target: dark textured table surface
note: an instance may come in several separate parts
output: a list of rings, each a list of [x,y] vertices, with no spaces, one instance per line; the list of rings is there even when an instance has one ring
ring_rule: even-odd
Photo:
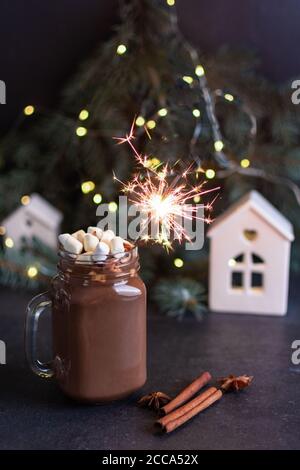
[[[0,338],[7,344],[7,365],[0,365],[0,449],[155,449],[159,450],[188,449],[300,449],[300,366],[294,366],[291,362],[291,344],[294,339],[300,339],[300,293],[296,282],[292,283],[289,314],[282,318],[242,315],[220,314],[208,314],[201,323],[189,318],[180,323],[175,320],[155,313],[149,314],[148,337],[148,380],[143,390],[128,400],[108,405],[94,406],[78,405],[64,398],[54,381],[41,379],[33,375],[26,365],[23,350],[23,327],[25,306],[30,296],[5,290],[0,290]],[[248,390],[240,393],[227,395],[219,402],[170,435],[156,435],[153,425],[155,416],[152,412],[136,406],[137,397],[148,391],[160,390],[173,396],[203,370],[209,370],[216,377],[231,373],[244,373],[256,376],[253,384]]]

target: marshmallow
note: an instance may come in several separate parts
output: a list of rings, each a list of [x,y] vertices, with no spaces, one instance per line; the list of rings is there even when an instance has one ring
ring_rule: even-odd
[[[58,239],[61,245],[64,246],[64,244],[67,238],[71,236],[70,235],[69,233],[63,233],[65,234],[60,234],[58,237]]]
[[[72,236],[74,237],[82,243],[83,243],[83,241],[85,234],[84,230],[80,229],[82,230],[79,230],[73,233]]]
[[[105,261],[110,250],[109,246],[105,243],[100,241],[97,246],[92,256],[93,261]]]
[[[101,238],[103,234],[103,230],[98,227],[90,226],[89,228],[88,226],[87,233],[89,233],[97,237],[99,241],[100,239],[101,241]]]
[[[89,233],[86,233],[84,237],[83,243],[85,251],[89,252],[90,251],[94,251],[97,246],[99,242],[98,238],[95,236]]]
[[[110,248],[110,243],[111,241],[115,236],[114,232],[111,230],[107,230],[103,232],[103,234],[101,238],[101,242],[103,242],[107,244]]]
[[[65,251],[66,251],[73,254],[79,254],[83,251],[83,246],[81,242],[74,237],[69,234],[63,234],[59,236],[59,240],[63,247]]]
[[[123,256],[122,253],[124,253],[125,249],[124,246],[124,242],[122,238],[118,236],[117,236],[113,238],[110,243],[111,243],[111,253],[116,256],[114,257],[119,257]],[[120,255],[122,256],[119,256]]]

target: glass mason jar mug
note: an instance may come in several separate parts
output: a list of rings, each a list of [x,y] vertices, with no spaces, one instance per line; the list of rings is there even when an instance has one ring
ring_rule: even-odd
[[[139,276],[139,262],[137,246],[117,257],[109,254],[104,262],[80,261],[70,254],[63,251],[59,251],[58,273],[52,280],[50,292],[38,295],[28,304],[26,323],[26,352],[29,363],[34,372],[43,377],[55,377],[65,394],[79,401],[100,402],[123,398],[143,386],[146,380],[146,290],[143,282]],[[54,359],[48,364],[40,362],[37,357],[37,327],[39,316],[48,306],[52,306],[52,327]]]

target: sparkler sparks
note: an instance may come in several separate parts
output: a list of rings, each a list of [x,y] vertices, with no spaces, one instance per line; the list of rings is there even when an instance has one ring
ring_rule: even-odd
[[[220,188],[203,190],[205,182],[195,185],[190,184],[188,180],[191,174],[195,174],[191,166],[180,172],[176,168],[179,161],[172,166],[160,162],[156,165],[151,165],[151,159],[139,153],[133,142],[135,138],[133,122],[129,133],[124,137],[113,137],[120,144],[128,144],[132,151],[137,162],[138,170],[127,183],[120,181],[114,174],[114,178],[122,185],[123,192],[129,195],[129,200],[138,207],[140,212],[144,215],[142,224],[143,240],[153,240],[163,245],[168,249],[171,245],[170,238],[175,239],[180,242],[184,240],[191,241],[185,226],[185,221],[200,220],[208,224],[212,222],[211,213],[216,196],[212,201],[201,207],[206,215],[199,216],[199,205],[191,203],[194,197],[198,197]],[[149,227],[151,235],[149,237]]]

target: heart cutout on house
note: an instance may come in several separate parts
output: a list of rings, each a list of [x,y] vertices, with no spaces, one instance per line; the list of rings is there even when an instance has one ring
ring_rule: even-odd
[[[257,231],[255,230],[245,229],[244,231],[244,235],[247,240],[250,241],[254,241],[257,237]]]

